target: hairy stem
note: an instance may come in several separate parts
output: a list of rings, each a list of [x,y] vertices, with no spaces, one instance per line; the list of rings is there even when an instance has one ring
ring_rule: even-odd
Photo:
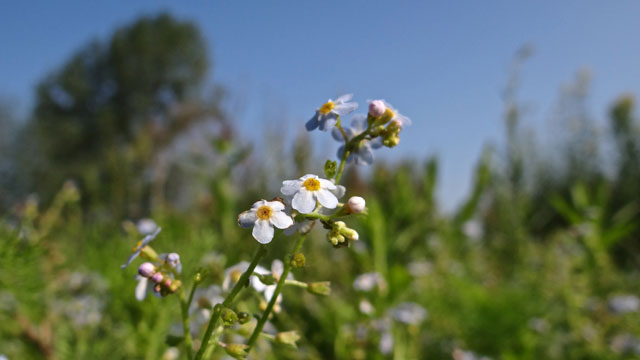
[[[241,290],[247,283],[250,277],[261,258],[267,253],[267,245],[261,245],[254,256],[250,265],[240,278],[233,288],[230,294],[226,297],[221,306],[219,304],[214,307],[214,311],[212,315],[204,335],[200,348],[195,356],[195,360],[200,360],[209,344],[212,332],[216,327],[222,308],[227,307],[230,305]]]
[[[247,353],[252,348],[261,332],[268,318],[285,283],[292,266],[291,261],[293,255],[299,252],[305,239],[306,234],[302,234],[297,240],[292,252],[285,257],[283,272],[280,277],[275,290],[265,310],[259,320],[248,342],[248,346]]]

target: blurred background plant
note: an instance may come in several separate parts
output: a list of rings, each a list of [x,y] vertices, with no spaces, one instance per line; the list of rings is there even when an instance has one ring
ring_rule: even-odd
[[[376,162],[370,174],[351,166],[345,176],[347,189],[367,198],[368,215],[360,217],[356,227],[362,239],[346,251],[336,251],[315,232],[305,246],[307,265],[301,272],[332,281],[332,297],[320,298],[307,294],[285,297],[284,310],[271,320],[278,327],[300,329],[298,348],[274,345],[263,357],[273,359],[568,359],[640,358],[639,208],[640,194],[640,133],[633,96],[626,94],[613,102],[606,127],[599,126],[584,104],[589,93],[589,73],[579,72],[574,83],[561,91],[554,114],[559,144],[538,143],[520,123],[526,109],[518,98],[518,77],[532,49],[524,47],[515,57],[503,98],[506,146],[488,145],[478,159],[469,195],[456,210],[444,213],[436,199],[439,165],[436,156],[423,161]],[[134,297],[133,269],[123,274],[119,266],[138,236],[132,221],[149,216],[163,227],[162,247],[180,249],[186,276],[204,267],[208,273],[203,286],[222,283],[224,268],[250,257],[244,244],[253,241],[236,226],[237,214],[270,189],[274,179],[296,178],[308,169],[321,169],[323,162],[315,159],[304,134],[290,148],[278,143],[277,133],[266,151],[256,151],[237,137],[224,106],[225,90],[219,86],[203,86],[211,65],[198,27],[164,14],[144,18],[116,30],[108,40],[91,42],[38,84],[33,109],[26,122],[19,122],[8,103],[0,105],[0,202],[4,216],[0,223],[0,352],[12,359],[123,358],[174,359],[184,355],[166,335],[177,316],[177,306],[163,306],[168,299],[149,298],[139,303]],[[270,166],[275,156],[294,166]],[[274,244],[284,253],[289,246],[281,237]]]

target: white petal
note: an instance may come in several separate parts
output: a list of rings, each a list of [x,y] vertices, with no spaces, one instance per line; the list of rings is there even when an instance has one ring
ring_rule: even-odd
[[[337,207],[338,201],[338,200],[335,195],[328,190],[325,189],[321,189],[314,193],[322,206],[332,209]]]
[[[314,200],[313,194],[305,189],[301,189],[294,197],[292,203],[292,207],[302,213],[309,213],[313,211],[315,207],[316,203],[315,198]]]
[[[278,259],[275,259],[272,263],[271,267],[271,271],[274,276],[279,277],[281,276],[284,270],[284,265],[282,261]]]
[[[358,149],[358,156],[357,158],[361,164],[370,165],[373,163],[373,153],[369,145],[365,144]]]
[[[318,178],[318,176],[313,174],[307,174],[303,176],[299,179],[302,183],[305,179],[306,180],[310,178]]]
[[[336,127],[334,127],[331,132],[332,137],[337,141],[342,142],[346,141],[345,140],[342,134],[338,128]]]
[[[369,142],[371,146],[372,149],[377,149],[383,146],[382,137],[377,137]]]
[[[367,121],[367,116],[363,114],[357,114],[352,117],[351,124],[351,128],[356,132],[354,133],[359,134],[366,130],[367,126],[368,126]]]
[[[255,210],[248,210],[250,211],[245,211],[238,215],[238,223],[241,227],[246,228],[250,228],[253,226],[257,219],[256,212]]]
[[[278,212],[284,210],[285,206],[282,202],[278,201],[270,201],[265,204],[270,207],[271,207],[274,212]]]
[[[264,293],[266,301],[269,302],[274,294],[275,293],[276,285],[269,285],[264,289]]]
[[[138,283],[135,289],[135,296],[138,301],[141,301],[145,299],[147,292],[148,279],[144,277],[138,276]]]
[[[252,234],[257,241],[263,244],[269,243],[273,239],[274,231],[273,227],[269,221],[265,220],[256,220],[252,233]]]
[[[293,224],[293,219],[289,216],[283,212],[279,211],[275,211],[277,212],[274,212],[269,220],[273,225],[280,229],[285,229],[291,227]]]
[[[407,117],[403,115],[396,113],[396,118],[400,121],[403,126],[408,126],[412,124],[412,121]]]
[[[254,203],[251,208],[253,210],[257,210],[258,208],[267,204],[267,201],[265,200],[259,200]]]
[[[353,94],[349,93],[350,94],[345,94],[337,98],[334,102],[337,103],[343,103],[348,101],[352,99],[353,98]]]
[[[283,181],[283,185],[280,190],[284,195],[292,195],[296,193],[300,189],[302,185],[302,181],[298,180],[285,180],[287,181]]]
[[[325,189],[334,190],[336,189],[336,185],[332,182],[329,180],[323,179],[319,178],[321,179],[318,179],[321,185],[321,188]]]
[[[307,131],[312,131],[316,129],[319,125],[319,121],[318,116],[319,118],[319,114],[317,111],[316,113],[305,125],[305,129],[306,127]]]
[[[322,117],[320,121],[319,128],[322,131],[326,131],[332,128],[333,128],[337,121],[336,114],[332,112]]]
[[[342,198],[345,194],[346,193],[346,189],[345,187],[341,185],[337,185],[335,190],[330,190],[338,199]]]
[[[354,111],[358,108],[358,104],[356,103],[345,103],[343,104],[336,104],[332,112],[334,112],[341,116],[347,115],[348,114]]]

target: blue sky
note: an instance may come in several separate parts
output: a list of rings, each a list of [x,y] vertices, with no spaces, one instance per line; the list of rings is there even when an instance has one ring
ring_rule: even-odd
[[[18,109],[24,113],[33,100],[33,85],[49,71],[62,64],[70,53],[91,39],[107,37],[116,26],[128,23],[140,15],[167,10],[180,18],[192,20],[200,27],[208,42],[214,65],[212,80],[228,87],[240,132],[245,138],[260,141],[264,129],[282,125],[290,128],[289,134],[294,133],[324,100],[351,91],[364,109],[366,99],[384,98],[412,118],[414,125],[403,133],[401,146],[393,150],[383,149],[383,157],[389,161],[405,156],[421,159],[430,154],[438,154],[441,161],[440,199],[449,209],[467,194],[472,168],[486,142],[501,143],[503,136],[501,92],[513,53],[524,44],[533,44],[536,53],[523,69],[521,98],[532,107],[526,121],[542,138],[548,131],[550,114],[561,87],[571,81],[579,69],[589,68],[593,79],[589,106],[595,116],[604,118],[609,104],[622,93],[640,93],[640,21],[640,1],[534,1],[525,3],[512,1],[338,1],[322,2],[300,1],[74,1],[51,2],[16,1],[0,4],[0,95],[14,100]],[[315,133],[313,137],[329,156],[337,146],[327,134]]]

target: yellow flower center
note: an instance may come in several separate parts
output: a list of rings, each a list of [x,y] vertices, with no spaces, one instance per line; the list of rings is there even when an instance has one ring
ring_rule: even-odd
[[[262,220],[269,220],[272,215],[273,211],[271,207],[264,205],[260,207],[259,207],[256,213],[257,217]]]
[[[312,178],[308,178],[310,179],[306,179],[303,183],[303,186],[309,191],[316,191],[320,189],[320,183],[318,179]]]
[[[319,112],[324,115],[328,114],[330,111],[334,109],[335,105],[332,101],[328,101],[328,102],[324,104],[320,107]]]

